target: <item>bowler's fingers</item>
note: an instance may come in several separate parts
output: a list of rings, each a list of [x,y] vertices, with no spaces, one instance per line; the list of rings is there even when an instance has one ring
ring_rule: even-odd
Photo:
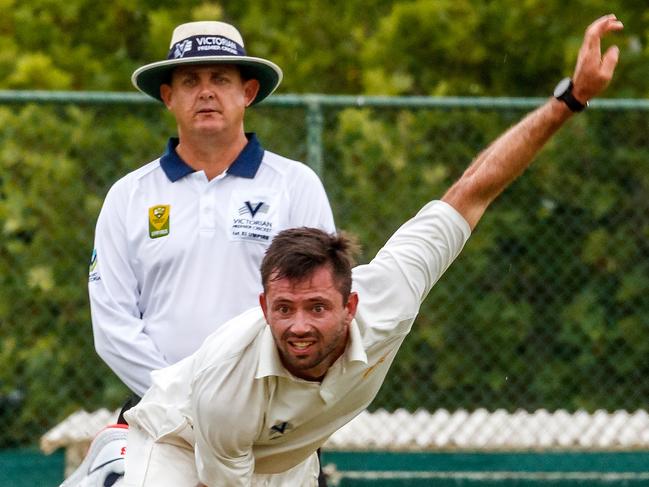
[[[603,78],[610,80],[612,77],[619,58],[619,48],[616,46],[610,46],[605,53],[602,59],[600,72]]]
[[[613,13],[599,18],[589,25],[585,33],[584,40],[580,49],[573,79],[575,86],[575,96],[580,100],[587,101],[606,87],[612,78],[619,56],[619,49],[615,46],[608,49],[602,57],[601,50],[601,38],[609,32],[623,29],[623,25]]]
[[[621,21],[617,19],[616,14],[609,14],[599,18],[589,25],[586,30],[585,39],[587,44],[591,47],[595,48],[599,46],[600,39],[609,32],[623,29],[623,25]]]
[[[590,24],[586,30],[584,41],[582,45],[582,54],[587,56],[588,54],[595,56],[600,60],[601,52],[601,40],[608,32],[623,30],[623,25],[614,14],[610,14],[601,17]]]

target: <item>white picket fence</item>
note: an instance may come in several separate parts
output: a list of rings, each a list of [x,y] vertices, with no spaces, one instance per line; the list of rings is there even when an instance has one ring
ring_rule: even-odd
[[[580,411],[570,413],[564,410],[550,412],[542,409],[532,412],[520,410],[512,413],[503,410],[487,411],[486,409],[449,411],[441,409],[431,413],[422,409],[410,414],[407,410],[364,412],[331,436],[323,448],[329,450],[404,451],[474,451],[573,450],[592,451],[645,450],[649,448],[649,415],[646,410],[609,412],[601,410],[591,413]],[[66,472],[71,472],[81,461],[94,435],[105,426],[115,422],[118,412],[103,409],[92,413],[78,411],[41,437],[41,450],[48,454],[59,448],[66,448]]]

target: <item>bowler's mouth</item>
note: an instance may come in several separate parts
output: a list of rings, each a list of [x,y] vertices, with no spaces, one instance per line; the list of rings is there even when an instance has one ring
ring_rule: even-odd
[[[297,356],[309,354],[316,343],[316,341],[312,339],[304,340],[306,339],[294,339],[287,341],[287,343],[292,353]]]

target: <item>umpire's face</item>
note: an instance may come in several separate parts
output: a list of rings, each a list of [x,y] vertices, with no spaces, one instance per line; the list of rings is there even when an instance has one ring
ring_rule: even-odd
[[[260,294],[260,301],[266,320],[269,324],[282,361],[287,370],[297,377],[307,380],[318,381],[322,379],[331,365],[343,354],[347,343],[349,326],[356,312],[358,296],[352,292],[346,302],[337,287],[328,265],[316,269],[311,276],[296,282],[286,278],[269,281],[265,293]]]
[[[243,80],[238,66],[223,64],[209,64],[207,65],[189,65],[177,67],[173,72],[170,84],[163,84],[160,91],[162,99],[167,107],[175,116],[181,143],[187,143],[197,136],[205,135],[209,136],[223,135],[226,142],[230,136],[238,136],[243,130],[243,121],[245,109],[255,98],[260,85],[256,79]]]

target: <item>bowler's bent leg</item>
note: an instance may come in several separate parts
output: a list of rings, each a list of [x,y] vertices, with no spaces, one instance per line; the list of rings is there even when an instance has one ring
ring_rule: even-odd
[[[166,443],[157,442],[145,432],[136,427],[129,426],[128,439],[125,463],[125,477],[119,487],[196,487],[199,483],[195,464],[194,453],[192,449]]]
[[[318,487],[318,481],[320,469],[320,465],[318,455],[314,453],[301,463],[287,471],[276,474],[254,474],[253,477],[252,487],[285,487],[289,486],[310,487]]]

